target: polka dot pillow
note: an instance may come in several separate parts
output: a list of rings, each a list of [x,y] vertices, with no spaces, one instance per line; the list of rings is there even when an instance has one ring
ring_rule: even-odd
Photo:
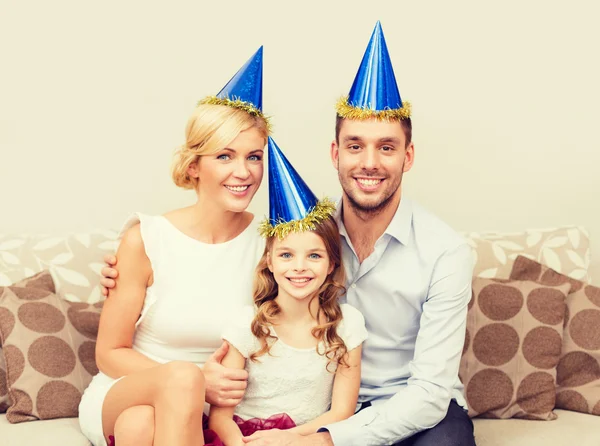
[[[0,287],[0,338],[6,363],[6,379],[11,404],[6,413],[7,420],[12,423],[42,419],[78,417],[78,407],[82,393],[98,370],[95,363],[95,343],[102,303],[94,304],[68,302],[50,291],[38,288],[11,287]]]
[[[557,369],[557,384],[556,407],[558,408],[597,415],[600,415],[600,288],[573,279],[533,260],[519,255],[515,261],[511,274],[511,279],[525,280],[532,280],[544,285],[556,285],[568,283],[572,286],[566,300],[567,308],[564,324],[562,350]]]
[[[555,404],[556,368],[560,358],[563,332],[562,328],[565,312],[565,299],[571,287],[568,283],[556,286],[542,285],[532,281],[473,278],[473,294],[469,307],[467,319],[467,331],[459,375],[464,385],[470,416],[479,416],[487,418],[515,418],[549,420],[557,418],[553,410]]]
[[[45,271],[13,284],[12,286],[24,288],[39,288],[52,293],[56,292],[55,285],[49,273]],[[6,376],[6,365],[2,348],[1,335],[0,337],[0,413],[4,413],[10,405]],[[3,294],[2,287],[0,287],[0,296]]]

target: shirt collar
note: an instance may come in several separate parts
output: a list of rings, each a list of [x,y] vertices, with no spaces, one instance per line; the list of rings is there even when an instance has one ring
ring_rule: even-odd
[[[383,233],[388,234],[396,239],[404,245],[407,245],[410,239],[410,235],[412,224],[413,207],[411,202],[408,198],[402,197],[399,206],[390,223]],[[347,238],[348,236],[342,217],[342,198],[337,203],[334,218],[339,228],[340,234]]]

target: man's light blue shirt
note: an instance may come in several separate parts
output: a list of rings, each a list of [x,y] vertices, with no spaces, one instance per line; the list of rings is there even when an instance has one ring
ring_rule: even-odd
[[[343,258],[347,275],[347,293],[344,300],[362,312],[370,337],[363,343],[361,385],[358,403],[370,401],[372,405],[347,420],[326,426],[336,446],[390,445],[425,429],[433,427],[445,417],[451,399],[455,399],[461,406],[466,407],[462,385],[457,376],[465,337],[467,308],[470,299],[473,264],[471,250],[464,239],[439,219],[408,199],[402,198],[396,213],[385,232],[377,241],[371,255],[360,263],[342,221],[340,205],[336,218],[342,236]]]

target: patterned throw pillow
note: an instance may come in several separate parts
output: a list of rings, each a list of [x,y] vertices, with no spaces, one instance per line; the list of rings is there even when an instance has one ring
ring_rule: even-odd
[[[559,272],[573,278],[589,282],[590,253],[589,238],[587,231],[581,227],[570,226],[560,228],[533,230],[517,233],[471,233],[463,234],[472,248],[475,261],[474,275],[478,277],[508,279],[515,259],[520,255],[544,263]]]
[[[39,288],[55,294],[55,286],[51,276],[48,271],[42,271],[42,272],[14,284],[11,286],[25,288]],[[10,402],[6,377],[6,365],[2,348],[1,336],[0,339],[0,413],[4,413],[9,408]],[[2,287],[0,287],[0,295],[4,294],[3,293]]]
[[[98,231],[58,237],[54,236],[28,235],[0,235],[0,286],[7,285],[42,270],[50,270],[55,283],[57,291],[60,295],[71,301],[80,301],[92,303],[102,300],[102,296],[99,287],[100,271],[103,266],[103,255],[115,253],[118,244],[116,231]]]
[[[566,296],[570,288],[569,284],[554,286],[544,286],[531,281],[514,281],[495,279],[473,278],[473,294],[469,307],[467,321],[467,331],[459,375],[465,386],[465,393],[469,407],[469,415],[490,418],[516,418],[550,420],[557,418],[553,410],[555,403],[556,367],[560,357]]]
[[[7,412],[7,420],[12,423],[41,419],[76,417],[82,393],[98,370],[95,363],[95,345],[102,302],[95,304],[68,302],[50,291],[36,288],[3,287],[0,296],[0,332],[6,364],[8,391],[12,403]]]
[[[557,368],[557,394],[556,407],[569,410],[600,415],[600,288],[570,278],[553,270],[544,265],[524,257],[517,257],[511,273],[511,279],[524,280],[532,280],[544,285],[555,285],[567,283],[571,284],[571,290],[567,297],[567,308],[564,326],[562,352]]]

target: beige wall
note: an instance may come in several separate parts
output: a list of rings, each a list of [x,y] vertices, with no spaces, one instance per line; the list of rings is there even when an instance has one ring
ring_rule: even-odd
[[[363,1],[210,1],[20,1],[4,1],[0,9],[0,231],[61,232],[99,227],[118,227],[131,210],[158,213],[190,202],[194,195],[176,189],[169,181],[169,164],[173,148],[181,143],[185,122],[197,99],[217,91],[261,43],[265,45],[264,107],[273,118],[276,140],[317,194],[338,194],[337,178],[327,156],[333,133],[333,104],[340,95],[347,93],[376,19],[381,19],[403,97],[413,103],[417,164],[405,178],[405,191],[460,230],[515,230],[577,223],[588,228],[593,241],[595,283],[600,281],[600,141],[597,128],[600,102],[598,49],[600,5],[595,1],[543,1],[509,0],[488,3],[477,0],[367,2]],[[265,186],[252,207],[262,213],[267,209]]]

